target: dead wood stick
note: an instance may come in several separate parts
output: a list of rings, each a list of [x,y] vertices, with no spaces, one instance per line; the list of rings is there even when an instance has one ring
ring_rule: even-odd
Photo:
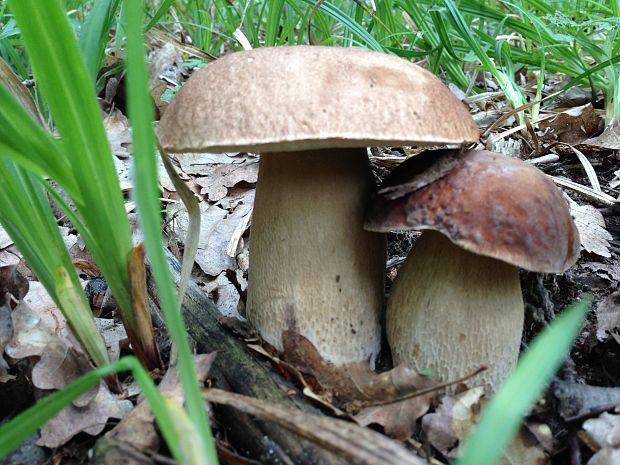
[[[196,343],[199,352],[208,352],[217,351],[217,356],[211,369],[209,377],[216,387],[248,396],[266,400],[276,404],[316,414],[322,413],[300,396],[292,397],[286,393],[292,386],[276,373],[266,361],[259,359],[246,348],[245,344],[221,326],[219,322],[221,315],[215,306],[195,283],[191,282],[187,289],[182,309],[183,315],[188,333]],[[230,442],[242,453],[248,452],[251,457],[264,463],[281,464],[289,460],[296,464],[318,464],[343,465],[348,462],[306,440],[300,439],[279,425],[255,419],[225,406],[219,412],[218,420],[220,425],[226,427],[226,435]],[[169,251],[168,257],[174,279],[177,284],[180,276],[180,263]],[[149,293],[155,302],[159,303],[153,280],[149,269],[148,278]],[[274,449],[273,442],[279,446]],[[286,457],[277,454],[285,453]]]
[[[350,422],[325,416],[313,415],[296,409],[286,408],[258,399],[248,397],[217,389],[209,389],[204,391],[204,397],[210,402],[227,405],[244,412],[275,423],[332,451],[352,463],[362,465],[425,465],[423,461],[415,456],[397,442],[377,432]]]

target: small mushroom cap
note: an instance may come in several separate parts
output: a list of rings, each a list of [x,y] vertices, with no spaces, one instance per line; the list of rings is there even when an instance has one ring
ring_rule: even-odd
[[[357,48],[347,48],[312,46],[285,46],[239,52],[224,56],[193,74],[167,109],[160,123],[159,136],[162,146],[172,152],[205,151],[284,151],[342,147],[388,146],[438,144],[459,144],[478,140],[479,131],[468,111],[439,79],[425,70],[401,58]]]
[[[371,205],[366,218],[365,228],[373,231],[435,230],[445,235],[455,244],[473,253],[491,257],[531,271],[552,273],[564,271],[574,264],[579,254],[579,236],[562,193],[547,176],[528,163],[492,152],[473,150],[462,155],[459,162],[448,172],[421,188],[399,189],[394,183],[402,184],[407,178],[420,178],[427,155],[419,160],[413,157],[400,166],[389,176]]]

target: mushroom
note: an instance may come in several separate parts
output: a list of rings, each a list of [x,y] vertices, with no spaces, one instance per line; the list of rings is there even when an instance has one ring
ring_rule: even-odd
[[[367,145],[454,144],[477,140],[478,130],[465,108],[438,79],[426,71],[400,58],[356,48],[298,46],[257,49],[229,54],[204,67],[188,80],[166,111],[160,123],[159,135],[162,146],[171,152],[222,151],[260,151],[259,174],[251,230],[247,316],[265,341],[281,351],[283,331],[293,331],[309,340],[327,362],[339,364],[375,359],[380,347],[380,314],[384,297],[385,235],[363,230],[364,211],[371,194],[376,190],[367,156]]]
[[[443,382],[458,379],[485,365],[489,368],[477,378],[491,392],[502,382],[518,358],[524,318],[524,307],[520,286],[518,267],[537,272],[554,273],[565,271],[577,260],[579,249],[578,233],[561,192],[548,177],[528,163],[488,151],[471,151],[457,156],[455,165],[427,182],[420,182],[430,158],[437,158],[436,153],[408,159],[389,176],[371,205],[365,225],[371,231],[424,230],[396,277],[387,304],[386,322],[388,339],[395,363],[404,363],[418,370],[430,369]]]

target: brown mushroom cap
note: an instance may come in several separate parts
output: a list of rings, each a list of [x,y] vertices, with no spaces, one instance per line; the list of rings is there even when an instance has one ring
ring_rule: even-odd
[[[440,80],[425,70],[403,59],[362,49],[312,46],[262,48],[230,54],[215,61],[193,75],[168,107],[160,123],[159,135],[163,148],[173,152],[196,151],[285,151],[340,147],[391,146],[433,144],[459,144],[478,140],[479,132],[468,111]]]
[[[565,271],[577,260],[579,249],[579,235],[561,192],[547,176],[528,163],[489,151],[468,151],[448,173],[426,186],[408,193],[401,192],[398,198],[385,187],[373,202],[366,218],[365,229],[376,231],[431,229],[444,234],[455,244],[473,253],[494,258],[532,271],[552,273]],[[420,163],[415,156],[399,167],[390,179],[402,182],[407,171],[418,175],[420,170],[415,167]]]

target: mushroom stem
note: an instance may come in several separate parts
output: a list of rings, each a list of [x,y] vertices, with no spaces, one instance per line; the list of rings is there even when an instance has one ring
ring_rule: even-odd
[[[454,244],[441,233],[426,230],[416,242],[414,249],[400,270],[389,297],[386,320],[388,338],[395,363],[404,363],[419,371],[429,369],[442,381],[457,379],[484,365],[489,368],[472,381],[483,385],[492,393],[501,383],[517,361],[523,325],[523,303],[517,267],[495,259],[474,254]]]
[[[292,330],[307,338],[317,349],[324,360],[338,364],[371,359],[372,364],[380,348],[380,315],[383,299],[386,244],[385,235],[363,230],[363,221],[365,206],[375,187],[365,149],[331,149],[288,153],[265,153],[261,154],[251,233],[249,282],[247,315],[265,341],[282,351],[282,331]]]

